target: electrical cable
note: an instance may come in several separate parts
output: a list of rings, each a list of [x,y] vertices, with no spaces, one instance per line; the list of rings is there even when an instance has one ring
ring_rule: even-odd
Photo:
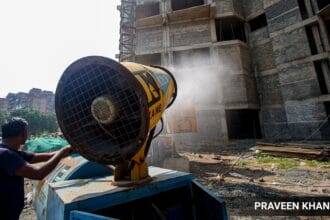
[[[159,132],[155,135],[154,135],[153,139],[157,138],[162,132],[164,128],[164,121],[162,117],[160,121],[161,121],[161,128]]]

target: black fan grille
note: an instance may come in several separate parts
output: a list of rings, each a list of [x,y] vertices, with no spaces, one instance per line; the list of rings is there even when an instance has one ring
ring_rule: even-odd
[[[68,68],[63,75],[59,83],[56,94],[56,111],[59,121],[60,126],[65,136],[72,145],[77,146],[82,154],[88,159],[98,162],[109,164],[116,164],[122,159],[126,159],[133,156],[145,139],[147,128],[146,100],[145,95],[130,73],[118,63],[109,59],[97,57],[89,57],[78,61]],[[117,115],[114,121],[109,124],[103,124],[94,119],[91,110],[92,101],[101,96],[105,96],[110,97],[116,107]]]

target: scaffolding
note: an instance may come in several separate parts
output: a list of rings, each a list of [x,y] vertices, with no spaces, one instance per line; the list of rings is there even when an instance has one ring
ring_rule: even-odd
[[[135,53],[135,34],[136,36],[135,20],[136,0],[122,0],[120,5],[118,9],[120,10],[121,19],[120,26],[120,42],[119,49],[120,53],[119,56],[119,60],[120,62],[127,61],[134,61]]]

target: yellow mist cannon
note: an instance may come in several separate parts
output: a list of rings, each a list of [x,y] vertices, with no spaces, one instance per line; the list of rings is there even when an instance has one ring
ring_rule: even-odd
[[[164,68],[155,66],[147,66],[128,62],[120,63],[108,58],[97,56],[90,56],[78,60],[70,65],[63,74],[58,84],[55,97],[55,103],[57,119],[64,136],[72,146],[76,146],[80,154],[88,160],[107,165],[115,165],[115,180],[141,181],[148,177],[148,168],[145,159],[155,132],[156,125],[160,121],[165,110],[174,102],[177,92],[176,82],[172,74]]]

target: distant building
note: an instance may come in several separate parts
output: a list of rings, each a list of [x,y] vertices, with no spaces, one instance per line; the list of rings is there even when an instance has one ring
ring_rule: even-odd
[[[54,101],[55,97],[53,92],[49,91],[42,91],[41,89],[33,88],[27,93],[20,92],[18,93],[9,93],[5,99],[2,99],[5,101],[0,101],[0,111],[3,107],[3,109],[11,111],[13,110],[25,108],[29,108],[42,112],[54,112]],[[3,102],[4,104],[1,103]],[[1,106],[6,106],[4,107]]]
[[[9,93],[6,98],[8,102],[8,110],[12,110],[24,108],[30,107],[29,102],[29,95],[28,93],[20,92],[18,93]]]
[[[39,89],[34,88],[29,91],[31,102],[31,108],[37,110],[41,112],[52,112],[54,111],[54,107],[55,97],[53,92],[49,91],[43,91],[40,89]]]

